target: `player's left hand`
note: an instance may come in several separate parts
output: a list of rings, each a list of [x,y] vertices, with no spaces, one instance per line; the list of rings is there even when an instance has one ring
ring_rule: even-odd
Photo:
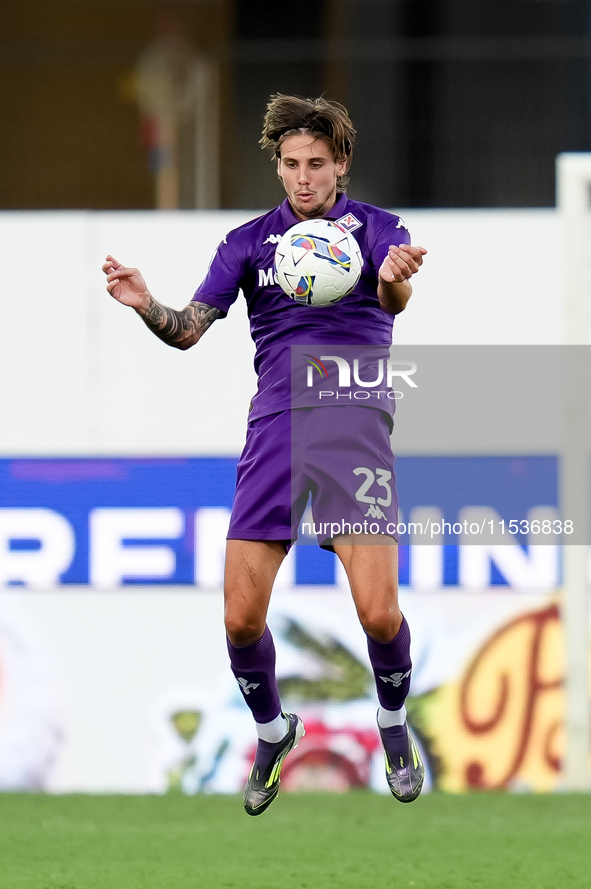
[[[428,252],[424,247],[403,244],[399,246],[391,245],[389,248],[388,253],[379,270],[379,278],[386,283],[401,283],[411,278],[419,269],[423,262],[423,256]]]

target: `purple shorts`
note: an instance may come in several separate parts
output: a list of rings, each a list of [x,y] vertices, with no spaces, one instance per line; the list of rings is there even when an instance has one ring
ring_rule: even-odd
[[[389,417],[379,409],[343,405],[296,409],[263,417],[249,424],[245,447],[238,465],[236,491],[227,539],[276,540],[290,544],[299,538],[307,543],[312,535],[324,548],[331,549],[331,539],[343,534],[383,534],[397,540],[398,500],[395,487],[394,460],[389,437]],[[310,496],[312,513],[305,512]]]

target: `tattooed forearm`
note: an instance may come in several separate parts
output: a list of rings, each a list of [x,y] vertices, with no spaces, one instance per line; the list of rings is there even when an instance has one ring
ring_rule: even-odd
[[[164,308],[152,297],[146,311],[142,316],[144,321],[151,329],[158,328],[161,321],[164,315]]]
[[[219,309],[207,304],[199,302],[191,302],[183,310],[179,311],[163,306],[150,296],[150,301],[146,311],[142,313],[142,317],[147,326],[160,338],[169,345],[182,349],[188,348],[199,340],[203,334],[222,313]]]
[[[185,312],[190,311],[193,316],[193,323],[197,325],[203,334],[216,319],[222,317],[223,312],[217,308],[205,303],[197,302],[192,302],[186,307]]]

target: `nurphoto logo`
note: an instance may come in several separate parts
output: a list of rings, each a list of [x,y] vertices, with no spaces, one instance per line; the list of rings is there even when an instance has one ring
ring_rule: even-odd
[[[303,354],[303,359],[307,364],[306,387],[313,390],[318,382],[324,384],[331,376],[334,380],[335,364],[337,369],[336,390],[320,389],[317,394],[320,401],[332,398],[345,398],[349,400],[368,400],[373,397],[380,399],[398,400],[404,397],[404,392],[394,388],[395,382],[401,382],[412,389],[418,388],[418,384],[412,379],[417,370],[417,363],[410,361],[397,361],[390,359],[366,357],[367,361],[356,357],[351,360],[335,354],[315,356],[310,354]]]

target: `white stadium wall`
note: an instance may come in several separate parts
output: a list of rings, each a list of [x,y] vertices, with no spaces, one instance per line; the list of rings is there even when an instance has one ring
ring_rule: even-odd
[[[241,212],[130,213],[34,212],[0,214],[0,241],[3,260],[0,353],[3,384],[0,390],[0,456],[238,454],[242,446],[248,403],[254,390],[253,353],[244,306],[239,299],[226,320],[216,322],[196,348],[184,353],[168,348],[149,333],[133,312],[115,303],[105,292],[101,266],[107,253],[142,270],[152,292],[164,303],[182,309],[202,279],[212,253],[226,232],[254,215]],[[396,322],[396,342],[412,344],[552,344],[560,342],[560,304],[555,284],[558,279],[557,217],[553,210],[411,211],[403,213],[414,240],[429,250],[407,310]]]
[[[107,253],[141,269],[155,297],[176,308],[184,307],[204,275],[211,255],[226,231],[255,214],[190,211],[174,213],[0,213],[2,265],[0,371],[0,789],[101,792],[238,791],[248,770],[253,740],[252,725],[227,668],[220,597],[224,544],[236,459],[243,444],[248,406],[255,384],[246,312],[240,299],[226,320],[216,322],[196,348],[184,353],[168,348],[147,331],[136,315],[107,296],[101,266]],[[460,545],[450,554],[440,542],[432,546],[410,545],[401,568],[402,602],[413,632],[413,717],[429,766],[429,783],[454,791],[474,787],[551,789],[559,785],[562,654],[556,595],[561,560],[556,546]],[[414,240],[429,249],[407,310],[395,323],[395,341],[402,345],[560,345],[562,312],[555,284],[559,276],[558,220],[554,210],[410,211],[403,213]],[[370,786],[385,791],[367,654],[342,573],[328,555],[306,546],[294,548],[282,567],[269,619],[277,641],[280,678],[310,727],[282,787],[294,789],[310,778],[305,762],[314,762],[320,787]],[[442,520],[454,484],[451,478],[439,501],[416,500],[406,520]],[[315,697],[315,680],[348,670],[356,680],[320,703]],[[530,463],[548,456],[531,435],[511,469],[520,479]],[[528,500],[528,521],[549,516],[550,502]],[[459,516],[476,507],[498,521],[487,501],[460,501]],[[501,685],[508,707],[497,707]],[[330,651],[341,651],[336,669]]]

